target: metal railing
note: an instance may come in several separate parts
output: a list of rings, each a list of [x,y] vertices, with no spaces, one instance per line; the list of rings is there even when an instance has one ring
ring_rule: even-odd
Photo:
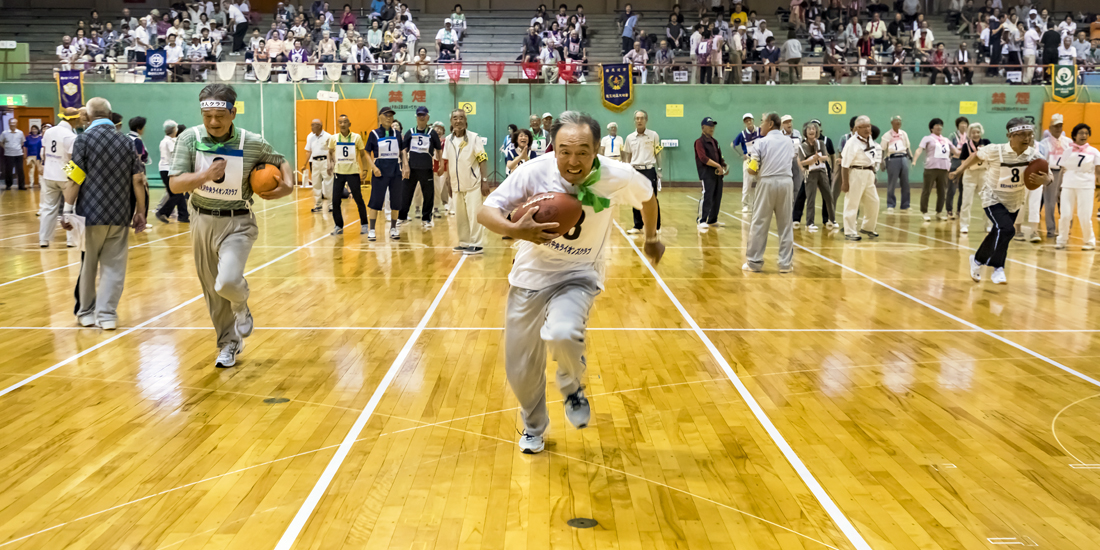
[[[765,84],[774,70],[776,84],[907,85],[928,85],[934,73],[937,84],[1022,84],[1031,73],[1034,83],[1049,83],[1050,66],[970,64],[938,66],[926,63],[890,64],[864,60],[835,64],[804,63],[808,58],[802,58],[800,63],[781,62],[775,65],[754,61],[735,64],[711,65],[680,63],[635,65],[635,84]],[[453,62],[397,65],[391,62],[377,61],[369,63],[296,63],[272,62],[266,82],[275,83],[422,83],[426,84],[516,82],[529,83],[599,84],[601,67],[599,63],[522,64],[518,62]],[[53,74],[60,70],[84,70],[84,82],[110,82],[133,83],[154,81],[146,73],[146,63],[102,60],[68,63],[34,61],[0,63],[0,81],[53,81]],[[211,81],[245,83],[258,81],[255,64],[240,57],[228,59],[236,66],[223,65],[224,74],[219,74],[218,63],[184,61],[166,66],[163,82],[192,82]],[[1079,66],[1079,75],[1093,67]],[[339,71],[328,71],[336,65]]]

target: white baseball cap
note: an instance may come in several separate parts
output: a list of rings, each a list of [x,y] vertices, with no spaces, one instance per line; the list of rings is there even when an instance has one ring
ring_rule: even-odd
[[[754,119],[753,115],[752,114],[747,112],[743,115],[742,120],[747,119]]]
[[[781,123],[784,122],[789,121],[793,121],[793,120],[792,116],[788,115],[783,115],[781,118]]]
[[[608,129],[617,128],[617,123],[615,122],[609,122],[607,126]]]
[[[541,118],[553,118],[553,116],[551,113],[547,112],[544,112]]]
[[[444,20],[444,24],[452,24],[452,20],[449,18],[445,18]]]
[[[1051,125],[1062,124],[1064,122],[1062,114],[1053,114],[1051,118],[1051,122],[1050,123]]]

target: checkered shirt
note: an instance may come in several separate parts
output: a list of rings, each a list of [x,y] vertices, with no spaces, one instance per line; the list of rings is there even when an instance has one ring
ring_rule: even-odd
[[[144,173],[145,169],[135,151],[134,144],[127,136],[116,131],[113,125],[99,125],[78,136],[74,142],[71,160],[86,174],[85,180],[80,187],[75,213],[85,217],[86,226],[101,225],[124,226],[129,225],[133,215],[132,192],[134,175]]]

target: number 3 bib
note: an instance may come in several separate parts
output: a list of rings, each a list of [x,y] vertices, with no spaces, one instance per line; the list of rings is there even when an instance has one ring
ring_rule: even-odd
[[[228,201],[240,201],[244,200],[242,191],[244,178],[243,161],[244,131],[242,131],[237,151],[220,146],[212,150],[196,150],[195,167],[197,171],[204,171],[216,160],[220,159],[226,162],[224,176],[218,180],[206,182],[192,192],[207,198]],[[196,136],[198,136],[198,128],[196,128]]]

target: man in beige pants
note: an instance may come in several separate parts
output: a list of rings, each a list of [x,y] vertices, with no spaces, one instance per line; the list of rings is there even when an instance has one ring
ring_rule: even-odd
[[[483,204],[483,197],[489,194],[487,154],[479,136],[475,133],[467,130],[467,120],[465,111],[456,108],[451,114],[452,133],[445,138],[442,158],[446,160],[447,170],[444,176],[444,184],[449,185],[452,191],[452,201],[457,211],[457,227],[459,243],[453,250],[469,255],[482,254],[485,240],[484,229],[477,219],[478,212]]]
[[[324,204],[327,200],[331,211],[334,175],[329,162],[329,146],[333,136],[325,131],[320,119],[314,119],[311,124],[311,132],[306,139],[305,149],[309,157],[308,163],[315,204],[310,212],[322,212]]]
[[[846,193],[844,205],[844,225],[845,239],[853,241],[861,240],[860,232],[872,237],[878,237],[876,232],[879,201],[875,185],[876,173],[884,157],[881,148],[871,136],[871,122],[867,116],[859,116],[856,120],[854,129],[855,133],[846,143],[841,155],[842,192]],[[862,206],[864,213],[863,225],[857,230],[858,209]]]
[[[85,126],[79,110],[70,107],[63,110],[59,115],[60,123],[44,132],[42,141],[44,164],[41,188],[39,218],[40,222],[39,241],[41,248],[48,248],[58,225],[58,219],[62,212],[63,192],[70,184],[65,169],[71,159],[74,143],[77,137],[76,129]],[[78,246],[74,232],[67,232],[67,246],[71,248]]]

